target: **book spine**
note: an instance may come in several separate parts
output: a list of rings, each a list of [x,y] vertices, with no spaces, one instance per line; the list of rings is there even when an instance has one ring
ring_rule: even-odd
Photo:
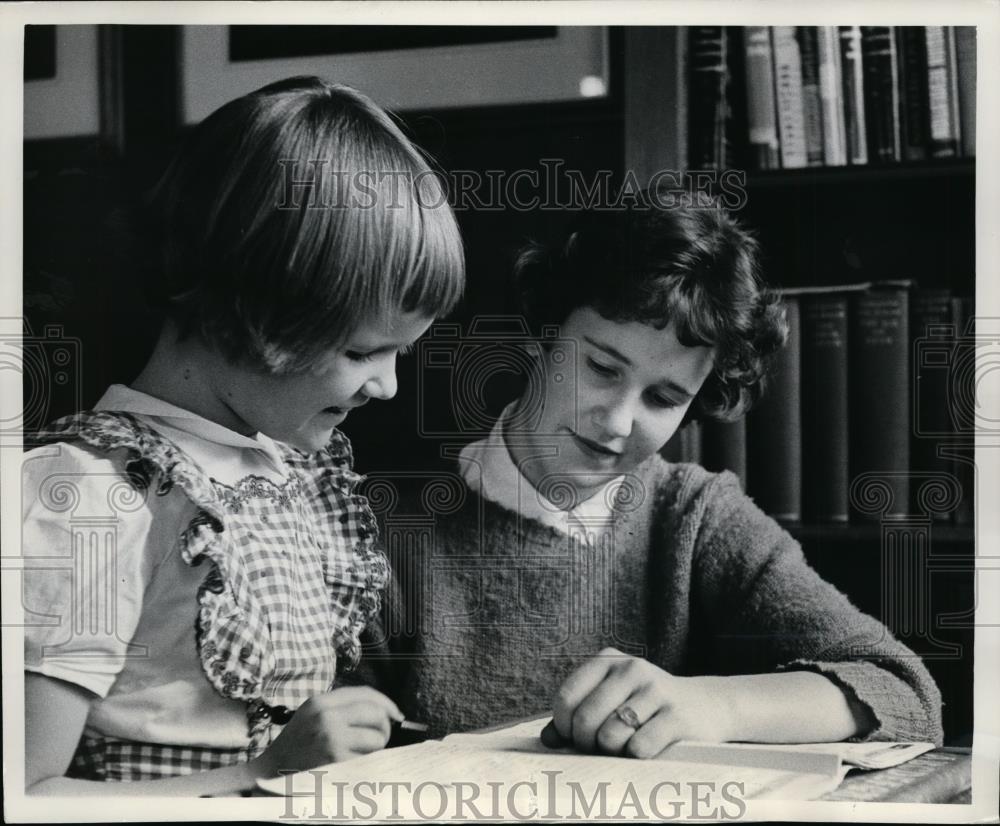
[[[757,169],[765,170],[780,168],[779,143],[774,88],[774,78],[770,32],[767,26],[749,26],[744,30],[744,50],[746,70],[748,133],[752,159]]]
[[[953,358],[953,375],[957,372],[958,380],[952,389],[951,402],[957,409],[951,408],[952,423],[956,432],[969,436],[975,413],[971,406],[975,401],[975,370],[963,369],[963,365],[974,364],[976,359],[974,299],[971,295],[952,299],[952,313],[956,327],[956,346]],[[975,466],[971,459],[975,451],[969,450],[962,454],[967,461],[956,460],[956,470],[963,497],[954,513],[954,522],[959,525],[975,525],[975,495],[976,475]],[[963,427],[963,423],[968,423],[971,427]]]
[[[880,515],[901,516],[909,512],[909,447],[910,431],[908,290],[901,288],[872,289],[854,297],[849,330],[849,390],[850,472],[852,483],[862,474],[873,473],[887,484],[892,498],[883,514],[873,514],[852,506],[852,515],[862,519],[878,519]]]
[[[911,445],[911,466],[914,471],[954,475],[958,468],[952,460],[938,455],[938,447],[953,440],[955,435],[950,413],[949,377],[956,344],[956,331],[952,297],[948,289],[917,290],[912,296],[911,320],[912,352],[915,359],[913,371],[914,385],[914,412],[916,416]],[[917,489],[911,491],[913,512],[919,514],[924,508],[916,499]],[[931,513],[932,518],[945,519],[947,514]]]
[[[748,131],[748,127],[746,67],[744,55],[742,30],[738,27],[725,27],[727,68],[724,95],[726,118],[724,129],[724,160],[726,169],[746,169],[749,165],[746,157],[748,146],[744,138]]]
[[[801,366],[803,518],[813,521],[848,521],[848,442],[848,296],[844,294],[806,296],[802,300],[802,327]]]
[[[888,162],[897,161],[901,158],[896,44],[892,26],[866,26],[861,28],[862,36],[862,60],[864,75],[864,87],[863,92],[867,133],[868,156],[870,162]]]
[[[712,472],[730,471],[738,476],[745,491],[747,482],[746,425],[745,418],[731,422],[723,422],[707,420],[702,423],[702,442],[701,459],[704,467]]]
[[[676,101],[676,124],[674,133],[678,148],[677,155],[677,170],[685,170],[689,168],[689,155],[688,134],[690,118],[689,87],[687,72],[689,64],[689,52],[690,36],[688,27],[678,26],[676,34],[676,52],[675,61],[677,82],[675,83]]]
[[[800,168],[808,165],[800,51],[795,36],[795,26],[777,26],[772,29],[776,104],[782,166],[786,168]]]
[[[957,155],[959,146],[959,125],[955,116],[955,103],[952,99],[954,64],[950,59],[954,52],[950,45],[953,41],[953,35],[949,32],[950,27],[928,26],[925,30],[927,61],[930,153],[932,157],[953,157]]]
[[[796,27],[796,35],[800,51],[803,104],[805,127],[807,161],[809,166],[821,166],[824,161],[822,113],[823,109],[820,86],[819,67],[818,33],[816,27]]]
[[[720,169],[725,162],[725,127],[727,119],[727,108],[725,96],[727,80],[727,39],[724,27],[690,27],[689,42],[690,76],[688,157],[691,167],[697,169]]]
[[[678,430],[661,450],[661,454],[667,462],[676,463],[687,463],[702,464],[702,424],[697,421],[691,421]]]
[[[977,44],[975,27],[964,26],[955,28],[960,123],[962,154],[968,158],[976,155],[976,91],[977,81],[976,54]]]
[[[847,164],[843,98],[842,87],[839,33],[836,27],[826,26],[817,28],[818,44],[820,91],[822,110],[823,143],[824,163],[828,166],[841,166]]]
[[[750,494],[761,508],[776,518],[791,521],[801,519],[801,478],[802,466],[801,443],[800,364],[800,335],[799,300],[794,297],[785,297],[785,304],[789,335],[785,346],[776,357],[770,382],[762,399],[749,415],[747,423],[747,486]]]
[[[901,130],[901,146],[902,158],[909,161],[922,160],[927,158],[929,121],[929,112],[927,83],[928,77],[925,33],[923,27],[896,27],[899,103]]]
[[[844,111],[847,160],[851,165],[862,165],[868,163],[866,128],[864,101],[864,88],[860,33],[860,28],[856,26],[839,26],[840,40],[842,91]]]

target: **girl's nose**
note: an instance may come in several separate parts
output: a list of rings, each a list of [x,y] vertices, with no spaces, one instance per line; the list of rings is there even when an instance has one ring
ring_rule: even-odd
[[[620,397],[610,401],[607,405],[600,409],[596,424],[601,428],[603,437],[608,439],[623,438],[628,438],[632,431],[634,418],[632,405],[628,397]]]
[[[384,368],[380,370],[366,381],[363,387],[363,391],[368,397],[384,400],[392,399],[397,393],[397,381],[395,371],[395,359],[388,359]]]

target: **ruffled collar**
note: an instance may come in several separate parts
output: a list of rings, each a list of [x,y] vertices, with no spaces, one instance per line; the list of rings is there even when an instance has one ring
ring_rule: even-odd
[[[208,561],[211,566],[199,590],[196,634],[200,663],[207,679],[222,696],[252,704],[250,736],[259,739],[269,720],[258,713],[261,706],[286,704],[294,692],[268,689],[267,664],[274,661],[267,619],[242,566],[237,563],[226,536],[227,523],[232,517],[231,503],[196,463],[166,438],[129,413],[102,410],[82,412],[60,419],[34,437],[39,444],[78,439],[103,452],[125,450],[128,479],[136,488],[164,495],[177,486],[198,509],[179,540],[182,560],[192,567]],[[327,447],[309,455],[283,444],[274,442],[291,473],[287,495],[300,495],[326,539],[324,573],[331,600],[353,601],[354,610],[331,630],[339,669],[351,670],[360,658],[360,633],[379,609],[381,592],[390,578],[385,556],[375,548],[378,527],[364,497],[353,493],[362,477],[351,470],[353,457],[349,440],[336,429]]]

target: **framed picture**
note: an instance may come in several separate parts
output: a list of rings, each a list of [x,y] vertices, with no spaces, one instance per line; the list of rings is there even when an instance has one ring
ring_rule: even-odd
[[[97,135],[100,130],[98,26],[94,25],[30,25],[25,27],[24,118],[24,140]]]
[[[399,111],[564,101],[609,94],[609,36],[606,27],[508,26],[184,26],[182,38],[182,90],[184,123],[196,123],[229,99],[286,76],[311,74],[355,86],[389,109]]]

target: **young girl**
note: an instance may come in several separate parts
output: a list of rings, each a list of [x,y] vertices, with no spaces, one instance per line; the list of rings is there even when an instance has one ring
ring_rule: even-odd
[[[559,336],[540,339],[540,376],[504,411],[489,436],[462,449],[458,468],[469,490],[464,506],[435,523],[426,559],[407,561],[400,586],[406,616],[426,618],[418,633],[400,643],[412,663],[396,694],[401,708],[439,731],[473,729],[549,711],[554,717],[544,736],[550,744],[569,742],[584,750],[649,758],[677,739],[801,742],[863,738],[941,742],[940,696],[920,660],[809,568],[797,543],[744,495],[735,476],[664,461],[658,452],[685,421],[698,415],[730,419],[741,416],[760,394],[766,361],[783,343],[787,331],[780,305],[758,280],[756,242],[719,208],[653,207],[583,213],[558,247],[531,246],[519,259],[518,274],[529,322],[558,325]],[[420,581],[406,581],[406,571],[423,572]]]
[[[373,544],[377,530],[365,498],[356,494],[350,444],[337,427],[353,408],[395,395],[395,358],[456,302],[462,290],[464,263],[456,222],[428,165],[386,114],[359,92],[311,78],[294,77],[226,104],[191,132],[154,195],[163,229],[163,297],[167,320],[148,364],[131,386],[113,385],[94,408],[50,425],[24,461],[24,554],[65,560],[28,573],[24,606],[46,620],[26,629],[26,782],[30,791],[75,795],[88,793],[217,794],[250,788],[255,778],[350,758],[383,747],[399,711],[390,699],[368,687],[334,685],[360,659],[359,635],[378,607],[388,568]]]

